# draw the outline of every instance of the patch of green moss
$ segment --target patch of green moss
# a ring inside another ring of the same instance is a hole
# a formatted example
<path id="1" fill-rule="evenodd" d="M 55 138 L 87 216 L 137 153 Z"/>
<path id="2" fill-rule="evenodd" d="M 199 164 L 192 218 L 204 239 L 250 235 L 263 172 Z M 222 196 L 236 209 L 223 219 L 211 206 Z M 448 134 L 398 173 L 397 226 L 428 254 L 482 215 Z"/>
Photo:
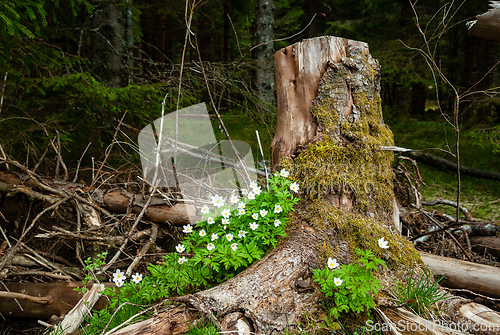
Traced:
<path id="1" fill-rule="evenodd" d="M 383 123 L 381 105 L 377 82 L 377 72 L 373 69 L 364 55 L 356 55 L 355 60 L 360 62 L 362 71 L 352 70 L 341 64 L 327 71 L 320 81 L 317 99 L 310 110 L 323 131 L 322 139 L 311 144 L 291 163 L 291 172 L 295 179 L 301 183 L 301 187 L 311 200 L 322 198 L 329 193 L 336 194 L 347 193 L 353 195 L 355 209 L 359 212 L 371 211 L 379 214 L 388 213 L 392 210 L 394 196 L 393 189 L 393 173 L 391 167 L 393 153 L 380 150 L 381 146 L 394 145 L 392 131 Z M 351 90 L 354 104 L 353 113 L 346 118 L 344 111 L 348 103 L 347 90 Z"/>
<path id="2" fill-rule="evenodd" d="M 392 234 L 390 229 L 386 223 L 375 218 L 370 218 L 351 212 L 337 208 L 325 200 L 317 199 L 311 203 L 308 207 L 314 219 L 310 223 L 317 228 L 318 231 L 333 230 L 338 234 L 338 239 L 348 241 L 350 252 L 352 259 L 358 258 L 355 252 L 356 247 L 362 250 L 371 250 L 377 257 L 389 260 L 388 266 L 391 268 L 397 268 L 401 266 L 410 267 L 416 263 L 421 264 L 420 255 L 411 242 L 407 240 L 396 232 Z M 324 251 L 325 259 L 329 257 L 335 257 L 338 253 L 337 247 L 326 244 L 319 246 Z M 383 237 L 389 243 L 389 249 L 381 249 L 378 244 L 378 239 Z"/>

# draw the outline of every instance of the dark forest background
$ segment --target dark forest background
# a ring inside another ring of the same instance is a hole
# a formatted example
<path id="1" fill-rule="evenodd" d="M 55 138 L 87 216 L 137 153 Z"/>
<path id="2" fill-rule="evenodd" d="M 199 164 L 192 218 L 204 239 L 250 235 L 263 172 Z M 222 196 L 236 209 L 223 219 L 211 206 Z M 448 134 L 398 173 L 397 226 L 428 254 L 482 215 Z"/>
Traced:
<path id="1" fill-rule="evenodd" d="M 126 114 L 116 142 L 131 156 L 116 154 L 110 158 L 121 164 L 137 164 L 133 157 L 137 135 L 141 128 L 161 115 L 161 101 L 168 92 L 165 113 L 205 101 L 213 114 L 199 61 L 201 57 L 214 101 L 233 137 L 254 143 L 255 130 L 261 131 L 267 158 L 275 121 L 275 107 L 271 96 L 263 94 L 273 89 L 273 77 L 259 77 L 259 71 L 271 71 L 266 66 L 273 63 L 270 55 L 281 48 L 306 38 L 331 35 L 368 42 L 372 54 L 382 65 L 382 95 L 385 121 L 394 129 L 397 144 L 416 148 L 428 146 L 454 146 L 446 138 L 448 129 L 441 113 L 453 113 L 454 96 L 450 86 L 438 79 L 437 84 L 420 50 L 429 51 L 443 73 L 459 92 L 484 92 L 468 96 L 461 101 L 459 119 L 465 149 L 475 153 L 464 157 L 463 164 L 498 171 L 500 142 L 499 101 L 493 88 L 500 86 L 500 71 L 493 66 L 500 60 L 500 43 L 468 36 L 466 22 L 488 10 L 488 0 L 472 0 L 452 2 L 441 0 L 411 2 L 407 0 L 282 0 L 270 1 L 214 0 L 185 2 L 176 0 L 46 0 L 0 0 L 0 79 L 2 83 L 0 109 L 0 144 L 7 154 L 29 166 L 35 165 L 51 142 L 61 141 L 63 157 L 72 171 L 88 144 L 92 142 L 81 163 L 86 166 L 103 157 L 114 136 L 119 120 Z M 39 169 L 50 172 L 56 163 L 46 158 Z M 428 44 L 416 26 L 417 15 Z M 276 41 L 257 48 L 252 47 L 272 39 Z M 185 59 L 181 65 L 185 45 Z"/>

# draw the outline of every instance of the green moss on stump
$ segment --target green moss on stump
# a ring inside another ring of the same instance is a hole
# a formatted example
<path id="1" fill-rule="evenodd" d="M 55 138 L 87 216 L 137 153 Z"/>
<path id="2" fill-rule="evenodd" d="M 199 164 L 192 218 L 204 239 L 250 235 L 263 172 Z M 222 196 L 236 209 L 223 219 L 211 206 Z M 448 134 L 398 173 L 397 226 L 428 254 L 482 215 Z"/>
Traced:
<path id="1" fill-rule="evenodd" d="M 311 200 L 322 198 L 329 193 L 336 194 L 349 193 L 355 197 L 354 207 L 357 212 L 371 211 L 382 215 L 392 210 L 394 195 L 393 190 L 392 153 L 380 150 L 380 146 L 393 145 L 393 135 L 388 126 L 383 123 L 378 80 L 378 71 L 373 68 L 379 65 L 355 48 L 351 48 L 349 56 L 345 61 L 350 67 L 343 64 L 337 64 L 330 68 L 320 80 L 317 97 L 310 111 L 316 119 L 322 131 L 318 141 L 312 143 L 295 158 L 292 164 L 283 164 L 283 166 L 290 165 L 293 178 L 301 183 L 301 187 Z M 353 100 L 352 114 L 345 116 L 345 110 L 348 105 L 349 90 L 351 91 Z"/>

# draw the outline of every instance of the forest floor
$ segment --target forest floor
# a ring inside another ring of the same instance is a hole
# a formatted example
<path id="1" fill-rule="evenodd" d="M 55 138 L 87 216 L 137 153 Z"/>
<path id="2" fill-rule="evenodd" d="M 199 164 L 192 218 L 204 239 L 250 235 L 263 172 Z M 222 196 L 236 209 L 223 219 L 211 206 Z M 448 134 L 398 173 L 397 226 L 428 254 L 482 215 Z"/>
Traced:
<path id="1" fill-rule="evenodd" d="M 443 123 L 411 120 L 412 121 L 401 121 L 391 125 L 394 135 L 396 146 L 417 149 L 437 148 L 446 149 L 449 144 L 453 151 L 453 131 Z M 461 183 L 461 204 L 468 209 L 474 218 L 490 221 L 496 221 L 500 219 L 500 181 L 482 179 L 463 175 Z M 456 177 L 453 172 L 441 169 L 418 162 L 419 170 L 425 185 L 421 185 L 420 190 L 425 200 L 444 199 L 456 201 L 457 184 Z M 461 149 L 462 165 L 493 171 L 500 172 L 500 153 L 495 151 L 495 144 L 477 140 L 471 133 L 464 132 L 461 141 Z M 224 120 L 234 139 L 250 142 L 256 161 L 261 161 L 256 137 L 255 130 L 259 130 L 263 148 L 270 148 L 271 134 L 264 125 L 255 126 L 250 117 L 240 116 L 226 116 Z M 40 334 L 45 327 L 37 324 L 37 319 L 0 319 L 0 335 L 15 334 Z M 436 210 L 452 215 L 456 214 L 454 208 L 447 206 L 440 205 L 426 208 L 429 211 Z M 439 237 L 435 236 L 428 243 L 421 246 L 420 250 L 433 251 L 435 244 L 442 243 Z M 431 150 L 430 153 L 452 160 L 451 156 L 447 156 L 438 150 Z M 500 266 L 497 260 L 489 258 L 485 263 L 495 266 Z M 500 311 L 500 304 L 492 304 L 490 308 Z M 453 252 L 458 252 L 454 247 L 447 256 L 454 257 Z M 143 261 L 152 261 L 147 256 Z M 51 223 L 47 221 L 47 226 L 50 227 Z"/>

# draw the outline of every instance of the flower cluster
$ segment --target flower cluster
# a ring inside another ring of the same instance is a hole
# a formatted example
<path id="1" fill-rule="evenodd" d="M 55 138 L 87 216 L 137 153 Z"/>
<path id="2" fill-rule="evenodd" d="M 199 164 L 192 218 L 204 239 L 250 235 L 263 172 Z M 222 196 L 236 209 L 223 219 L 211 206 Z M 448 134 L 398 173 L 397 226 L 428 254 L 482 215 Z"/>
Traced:
<path id="1" fill-rule="evenodd" d="M 113 272 L 113 281 L 116 285 L 117 287 L 121 287 L 124 285 L 126 278 L 125 273 L 119 269 L 118 268 L 114 274 Z M 142 281 L 144 275 L 137 273 L 133 275 L 132 276 L 132 282 L 136 283 L 137 284 Z"/>
<path id="2" fill-rule="evenodd" d="M 379 281 L 372 275 L 372 271 L 377 270 L 377 265 L 386 266 L 385 262 L 376 257 L 370 250 L 363 251 L 357 248 L 356 252 L 360 257 L 356 262 L 346 265 L 340 265 L 335 258 L 328 258 L 327 265 L 328 269 L 314 271 L 314 278 L 320 285 L 323 292 L 329 297 L 334 295 L 335 305 L 329 310 L 329 314 L 338 318 L 341 312 L 348 312 L 351 310 L 357 313 L 367 310 L 375 306 L 374 299 L 372 294 L 377 294 L 382 287 Z M 377 240 L 380 248 L 385 249 L 389 248 L 388 242 L 383 237 Z"/>
<path id="3" fill-rule="evenodd" d="M 201 207 L 200 211 L 203 216 L 203 220 L 195 225 L 189 224 L 183 226 L 184 240 L 175 247 L 176 252 L 165 256 L 164 266 L 150 266 L 151 270 L 173 282 L 167 284 L 179 293 L 183 290 L 201 286 L 205 287 L 219 283 L 235 275 L 256 260 L 260 259 L 269 247 L 275 247 L 280 237 L 284 237 L 288 214 L 299 200 L 295 195 L 300 189 L 298 184 L 288 179 L 289 172 L 284 169 L 269 178 L 269 190 L 265 190 L 254 181 L 248 184 L 248 189 L 243 189 L 227 197 L 216 195 L 211 196 L 209 203 Z"/>

